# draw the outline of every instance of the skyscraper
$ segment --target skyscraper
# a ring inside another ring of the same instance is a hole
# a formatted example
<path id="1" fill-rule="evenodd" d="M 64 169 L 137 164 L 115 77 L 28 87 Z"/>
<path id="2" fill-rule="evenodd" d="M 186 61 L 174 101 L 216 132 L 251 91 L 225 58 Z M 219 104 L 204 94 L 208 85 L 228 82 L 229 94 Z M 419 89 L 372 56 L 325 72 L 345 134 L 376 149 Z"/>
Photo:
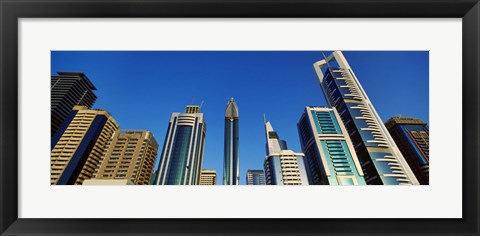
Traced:
<path id="1" fill-rule="evenodd" d="M 96 110 L 90 110 L 84 106 L 75 106 L 69 115 L 70 118 L 66 120 L 60 127 L 58 131 L 52 139 L 51 162 L 51 184 L 64 185 L 82 184 L 85 179 L 90 179 L 101 160 L 106 146 L 112 136 L 119 128 L 118 124 L 110 115 L 107 111 L 98 109 Z"/>
<path id="2" fill-rule="evenodd" d="M 264 185 L 266 184 L 265 179 L 265 175 L 263 170 L 249 170 L 248 169 L 246 178 L 247 184 L 248 185 Z"/>
<path id="3" fill-rule="evenodd" d="M 410 117 L 398 116 L 389 119 L 385 124 L 392 137 L 420 183 L 421 185 L 429 185 L 429 129 L 427 123 L 419 119 Z"/>
<path id="4" fill-rule="evenodd" d="M 174 112 L 171 116 L 160 160 L 160 162 L 156 185 L 199 185 L 204 153 L 204 147 L 206 132 L 206 122 L 205 124 L 203 113 L 200 113 L 200 106 L 187 106 L 185 113 Z"/>
<path id="5" fill-rule="evenodd" d="M 114 134 L 112 140 L 108 144 L 105 150 L 101 163 L 97 168 L 93 177 L 97 179 L 126 179 L 137 185 L 149 185 L 156 159 L 158 150 L 158 144 L 151 132 L 144 130 L 139 131 L 131 130 L 123 130 Z"/>
<path id="6" fill-rule="evenodd" d="M 203 169 L 201 173 L 199 185 L 216 185 L 216 172 L 215 170 Z"/>
<path id="7" fill-rule="evenodd" d="M 51 137 L 53 137 L 64 121 L 67 118 L 74 106 L 78 105 L 81 106 L 86 106 L 87 108 L 91 108 L 97 98 L 93 91 L 97 89 L 83 72 L 57 72 L 58 75 L 51 76 Z"/>
<path id="8" fill-rule="evenodd" d="M 315 63 L 313 66 L 326 99 L 330 107 L 335 107 L 340 115 L 352 142 L 363 170 L 365 179 L 367 184 L 382 185 L 380 184 L 390 185 L 419 184 L 419 183 L 403 156 L 385 127 L 383 123 L 347 61 L 341 51 L 335 51 L 326 58 Z M 325 72 L 321 71 L 325 68 Z"/>
<path id="9" fill-rule="evenodd" d="M 267 155 L 264 162 L 266 185 L 309 185 L 308 178 L 304 161 L 304 153 L 297 153 L 286 149 L 286 142 L 280 139 L 278 135 L 274 130 L 270 122 L 265 122 L 267 145 Z"/>
<path id="10" fill-rule="evenodd" d="M 154 171 L 150 179 L 150 185 L 155 185 L 158 174 L 158 169 Z"/>
<path id="11" fill-rule="evenodd" d="M 309 107 L 307 106 L 299 121 L 297 126 L 299 132 L 302 150 L 306 157 L 310 184 L 321 185 L 366 185 L 365 181 L 363 177 L 363 173 L 353 145 L 343 124 L 335 108 L 317 107 Z"/>
<path id="12" fill-rule="evenodd" d="M 232 97 L 228 102 L 225 114 L 225 126 L 224 149 L 224 168 L 223 185 L 239 185 L 239 121 L 238 108 L 236 103 Z"/>

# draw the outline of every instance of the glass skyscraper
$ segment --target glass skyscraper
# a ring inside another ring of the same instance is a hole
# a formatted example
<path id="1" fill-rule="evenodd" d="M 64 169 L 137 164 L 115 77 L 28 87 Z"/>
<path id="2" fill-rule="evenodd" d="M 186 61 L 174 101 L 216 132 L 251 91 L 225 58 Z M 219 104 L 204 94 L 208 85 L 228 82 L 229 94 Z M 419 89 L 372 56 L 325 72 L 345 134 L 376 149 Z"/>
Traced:
<path id="1" fill-rule="evenodd" d="M 187 106 L 185 113 L 174 112 L 171 116 L 160 160 L 160 164 L 158 168 L 158 173 L 155 185 L 199 185 L 204 153 L 204 147 L 206 132 L 206 125 L 204 119 L 203 113 L 200 113 L 200 106 Z"/>
<path id="2" fill-rule="evenodd" d="M 429 129 L 427 123 L 419 119 L 410 117 L 398 116 L 389 119 L 385 124 L 388 130 L 417 178 L 421 185 L 429 185 Z"/>
<path id="3" fill-rule="evenodd" d="M 232 97 L 228 103 L 226 108 L 225 115 L 225 126 L 224 149 L 224 166 L 223 185 L 239 185 L 239 121 L 238 108 L 236 103 Z"/>
<path id="4" fill-rule="evenodd" d="M 306 158 L 310 184 L 321 185 L 366 185 L 365 181 L 363 177 L 363 173 L 352 143 L 344 126 L 335 108 L 317 107 L 309 107 L 307 106 L 298 123 L 298 128 L 303 154 L 304 152 Z"/>
<path id="5" fill-rule="evenodd" d="M 264 162 L 265 177 L 267 185 L 308 185 L 309 183 L 303 153 L 297 153 L 286 149 L 286 142 L 280 139 L 278 135 L 274 130 L 270 122 L 265 122 L 267 145 L 267 155 Z"/>
<path id="6" fill-rule="evenodd" d="M 335 51 L 326 58 L 315 63 L 313 66 L 326 99 L 330 107 L 336 108 L 344 124 L 352 142 L 363 170 L 365 179 L 367 184 L 376 185 L 399 185 L 420 184 L 384 125 L 350 66 L 341 51 Z"/>

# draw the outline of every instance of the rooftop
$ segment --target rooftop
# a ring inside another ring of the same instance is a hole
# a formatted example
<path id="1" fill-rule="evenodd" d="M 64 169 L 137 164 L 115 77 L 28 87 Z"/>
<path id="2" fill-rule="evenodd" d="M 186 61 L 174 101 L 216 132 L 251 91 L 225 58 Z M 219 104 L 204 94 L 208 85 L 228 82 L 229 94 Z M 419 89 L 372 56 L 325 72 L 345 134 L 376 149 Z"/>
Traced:
<path id="1" fill-rule="evenodd" d="M 232 96 L 229 101 L 227 105 L 227 107 L 225 113 L 225 118 L 231 119 L 232 118 L 238 118 L 239 116 L 238 111 L 238 107 L 235 101 Z"/>
<path id="2" fill-rule="evenodd" d="M 428 123 L 426 122 L 425 122 L 420 119 L 412 117 L 398 115 L 389 119 L 385 124 L 388 127 L 386 128 L 391 127 L 395 125 L 408 124 L 412 125 L 414 124 L 421 125 L 425 125 Z"/>
<path id="3" fill-rule="evenodd" d="M 64 77 L 79 77 L 83 79 L 88 85 L 92 90 L 97 90 L 97 89 L 85 74 L 86 73 L 80 72 L 57 72 L 58 75 Z"/>

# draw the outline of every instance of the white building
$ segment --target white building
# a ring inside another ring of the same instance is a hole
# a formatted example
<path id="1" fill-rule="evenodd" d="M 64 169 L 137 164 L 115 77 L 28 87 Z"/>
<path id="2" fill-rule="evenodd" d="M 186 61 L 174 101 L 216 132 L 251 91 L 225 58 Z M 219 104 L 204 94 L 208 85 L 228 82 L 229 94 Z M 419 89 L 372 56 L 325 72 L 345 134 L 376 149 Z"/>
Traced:
<path id="1" fill-rule="evenodd" d="M 265 176 L 267 185 L 309 185 L 303 153 L 296 153 L 288 149 L 285 141 L 279 139 L 278 134 L 274 131 L 270 122 L 265 122 L 267 145 L 267 155 L 264 162 Z"/>
<path id="2" fill-rule="evenodd" d="M 376 185 L 398 185 L 411 184 L 418 185 L 419 183 L 410 168 L 399 149 L 387 130 L 362 86 L 341 51 L 335 51 L 323 60 L 321 60 L 313 64 L 317 77 L 329 106 L 336 108 L 348 132 L 363 170 L 365 179 L 367 184 Z"/>

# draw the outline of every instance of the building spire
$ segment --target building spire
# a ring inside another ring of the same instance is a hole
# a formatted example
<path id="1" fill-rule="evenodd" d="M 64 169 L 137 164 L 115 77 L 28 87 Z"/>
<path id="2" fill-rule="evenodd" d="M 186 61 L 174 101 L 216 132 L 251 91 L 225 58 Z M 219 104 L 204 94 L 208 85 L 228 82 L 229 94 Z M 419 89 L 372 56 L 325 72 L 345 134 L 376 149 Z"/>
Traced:
<path id="1" fill-rule="evenodd" d="M 233 97 L 231 97 L 227 105 L 227 107 L 225 113 L 225 118 L 228 119 L 237 119 L 239 118 L 238 107 Z"/>
<path id="2" fill-rule="evenodd" d="M 278 135 L 277 132 L 273 129 L 272 125 L 269 120 L 268 122 L 265 123 L 265 127 L 267 146 L 267 155 L 269 155 L 273 153 L 280 153 L 282 150 L 282 143 L 281 145 L 282 140 L 280 140 Z"/>

